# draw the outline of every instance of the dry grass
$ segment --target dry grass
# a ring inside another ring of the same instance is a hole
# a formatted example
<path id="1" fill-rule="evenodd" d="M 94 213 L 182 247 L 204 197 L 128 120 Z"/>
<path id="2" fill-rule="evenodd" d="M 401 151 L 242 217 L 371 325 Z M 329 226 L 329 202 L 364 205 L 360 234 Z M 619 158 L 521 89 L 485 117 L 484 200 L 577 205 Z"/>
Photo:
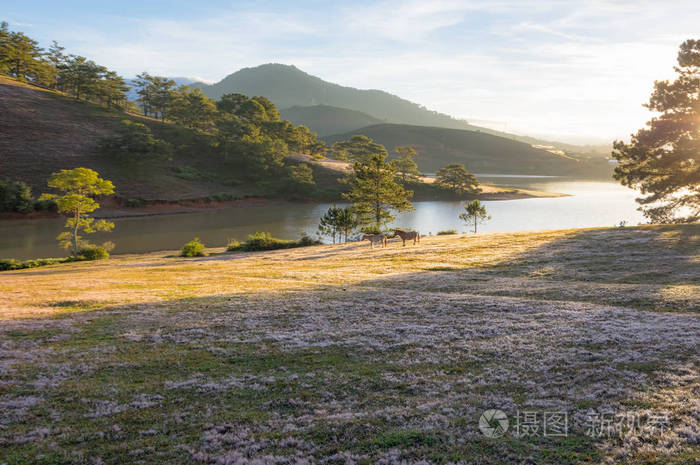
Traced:
<path id="1" fill-rule="evenodd" d="M 69 264 L 0 274 L 0 408 L 0 463 L 417 463 L 422 460 L 438 463 L 695 463 L 700 457 L 700 380 L 697 353 L 700 336 L 700 225 L 428 237 L 417 248 L 390 241 L 389 248 L 370 250 L 367 245 L 320 246 L 272 252 L 225 254 L 189 259 L 165 257 L 163 253 L 117 257 L 105 262 Z M 488 439 L 478 431 L 478 417 L 486 408 L 502 408 L 513 421 L 516 411 L 568 412 L 570 433 L 565 437 L 519 437 L 511 430 L 500 439 Z M 637 418 L 643 423 L 663 413 L 669 421 L 663 432 L 641 427 L 623 434 L 592 436 L 586 431 L 591 415 L 605 412 Z"/>

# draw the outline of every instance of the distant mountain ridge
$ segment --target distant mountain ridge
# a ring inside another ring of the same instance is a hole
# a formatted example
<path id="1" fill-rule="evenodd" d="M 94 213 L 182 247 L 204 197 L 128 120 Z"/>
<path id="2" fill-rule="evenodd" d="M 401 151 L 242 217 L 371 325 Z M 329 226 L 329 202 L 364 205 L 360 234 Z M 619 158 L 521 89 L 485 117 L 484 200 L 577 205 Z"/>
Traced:
<path id="1" fill-rule="evenodd" d="M 321 137 L 342 133 L 369 126 L 387 122 L 358 111 L 325 105 L 317 105 L 315 106 L 296 106 L 289 108 L 280 110 L 282 118 L 290 121 L 296 125 L 305 125 Z"/>
<path id="2" fill-rule="evenodd" d="M 413 147 L 418 153 L 415 159 L 420 169 L 425 172 L 435 172 L 446 165 L 454 163 L 464 164 L 470 171 L 478 173 L 494 173 L 520 175 L 547 175 L 610 179 L 612 169 L 604 159 L 580 159 L 560 155 L 534 147 L 529 144 L 479 131 L 397 124 L 380 124 L 322 138 L 330 144 L 350 138 L 353 134 L 362 134 L 385 146 L 392 156 L 394 147 L 405 145 Z"/>
<path id="3" fill-rule="evenodd" d="M 391 123 L 478 131 L 535 145 L 551 145 L 561 149 L 580 153 L 593 152 L 592 147 L 584 147 L 532 137 L 513 134 L 472 125 L 466 121 L 428 109 L 422 105 L 415 103 L 381 90 L 358 89 L 329 82 L 305 72 L 292 65 L 271 63 L 249 68 L 244 68 L 231 74 L 215 84 L 191 83 L 190 87 L 200 87 L 210 98 L 217 99 L 227 93 L 240 93 L 250 96 L 262 95 L 268 98 L 278 109 L 285 110 L 294 107 L 308 107 L 302 118 L 298 112 L 295 124 L 304 124 L 322 135 L 327 135 L 326 129 L 318 124 L 327 112 L 327 106 L 357 111 L 381 121 Z M 349 126 L 340 132 L 346 132 L 369 124 L 353 128 Z"/>
<path id="4" fill-rule="evenodd" d="M 468 129 L 472 127 L 467 122 L 456 119 L 448 115 L 432 111 L 420 105 L 381 90 L 366 90 L 343 86 L 325 81 L 302 71 L 292 65 L 274 64 L 266 64 L 251 68 L 244 68 L 226 77 L 218 83 L 209 85 L 200 83 L 196 84 L 211 98 L 216 99 L 227 93 L 242 93 L 250 96 L 261 95 L 269 99 L 279 108 L 283 109 L 299 106 L 310 106 L 325 105 L 358 111 L 379 119 L 399 123 Z"/>

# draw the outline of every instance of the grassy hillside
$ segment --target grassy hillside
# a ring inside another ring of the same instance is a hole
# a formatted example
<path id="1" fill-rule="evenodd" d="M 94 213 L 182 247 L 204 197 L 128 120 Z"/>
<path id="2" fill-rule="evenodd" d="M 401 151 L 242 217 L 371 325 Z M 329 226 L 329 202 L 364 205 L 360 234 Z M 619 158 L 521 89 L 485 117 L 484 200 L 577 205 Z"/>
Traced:
<path id="1" fill-rule="evenodd" d="M 419 155 L 416 159 L 420 169 L 426 172 L 433 172 L 450 163 L 463 163 L 471 172 L 484 173 L 523 174 L 596 177 L 609 179 L 612 171 L 606 161 L 598 159 L 583 160 L 551 153 L 545 150 L 537 149 L 526 143 L 481 132 L 431 127 L 390 124 L 381 124 L 323 138 L 330 143 L 347 139 L 355 134 L 363 134 L 383 145 L 391 152 L 395 146 L 407 145 L 415 148 Z"/>
<path id="2" fill-rule="evenodd" d="M 404 247 L 392 240 L 388 248 L 370 250 L 366 243 L 247 254 L 226 254 L 196 259 L 164 258 L 163 253 L 121 257 L 105 262 L 63 265 L 32 271 L 0 273 L 1 294 L 0 453 L 3 463 L 169 463 L 416 463 L 422 459 L 430 463 L 645 464 L 692 464 L 699 460 L 697 403 L 700 373 L 697 349 L 700 339 L 700 260 L 700 225 L 426 237 L 421 245 Z M 480 414 L 493 407 L 505 411 L 510 427 L 501 438 L 487 438 L 479 429 Z M 590 434 L 598 411 L 639 420 L 620 432 Z M 567 436 L 542 436 L 545 411 L 567 413 Z M 516 412 L 536 412 L 539 434 L 519 437 L 515 434 Z M 665 426 L 651 422 L 666 415 Z"/>
<path id="3" fill-rule="evenodd" d="M 357 111 L 325 105 L 318 105 L 305 107 L 295 106 L 280 111 L 282 118 L 290 121 L 296 125 L 305 125 L 320 136 L 326 136 L 343 133 L 372 125 L 383 123 L 384 121 L 366 114 Z"/>
<path id="4" fill-rule="evenodd" d="M 54 171 L 82 166 L 94 169 L 115 183 L 117 196 L 123 199 L 170 200 L 202 198 L 216 194 L 223 193 L 238 197 L 268 195 L 270 191 L 263 185 L 241 181 L 242 174 L 209 149 L 206 141 L 201 140 L 192 130 L 107 108 L 34 87 L 0 76 L 0 127 L 3 133 L 0 139 L 0 177 L 25 181 L 38 193 L 44 192 L 46 179 Z M 146 123 L 155 136 L 171 143 L 175 148 L 174 159 L 167 161 L 125 164 L 103 155 L 97 150 L 102 138 L 116 135 L 123 119 Z M 316 166 L 316 174 L 324 187 L 334 187 L 336 175 Z"/>

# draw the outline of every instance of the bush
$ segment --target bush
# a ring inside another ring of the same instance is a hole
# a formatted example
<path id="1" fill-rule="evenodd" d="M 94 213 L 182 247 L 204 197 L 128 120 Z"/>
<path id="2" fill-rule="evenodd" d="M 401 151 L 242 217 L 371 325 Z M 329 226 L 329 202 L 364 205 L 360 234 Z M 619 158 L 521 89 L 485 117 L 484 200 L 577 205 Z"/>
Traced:
<path id="1" fill-rule="evenodd" d="M 259 251 L 283 249 L 307 246 L 320 244 L 321 242 L 312 238 L 305 234 L 298 240 L 285 240 L 272 237 L 270 233 L 266 232 L 257 232 L 248 236 L 248 240 L 244 244 L 234 240 L 229 243 L 227 249 L 229 251 Z"/>
<path id="2" fill-rule="evenodd" d="M 227 245 L 227 250 L 230 251 L 237 251 L 242 250 L 244 243 L 242 243 L 234 239 L 230 239 Z"/>
<path id="3" fill-rule="evenodd" d="M 450 235 L 457 234 L 457 231 L 453 229 L 448 229 L 450 230 L 445 230 L 437 232 L 437 235 Z"/>
<path id="4" fill-rule="evenodd" d="M 71 256 L 66 258 L 57 258 L 35 259 L 23 261 L 18 261 L 14 259 L 0 259 L 0 271 L 4 271 L 24 269 L 69 262 L 74 261 L 74 260 Z"/>
<path id="5" fill-rule="evenodd" d="M 35 201 L 31 194 L 31 189 L 27 184 L 21 181 L 11 181 L 0 181 L 0 211 L 9 212 L 17 212 L 24 213 L 33 211 Z"/>
<path id="6" fill-rule="evenodd" d="M 45 199 L 41 200 L 35 200 L 33 204 L 33 209 L 36 211 L 46 211 L 57 212 L 57 206 L 56 202 L 52 199 Z"/>
<path id="7" fill-rule="evenodd" d="M 87 261 L 107 259 L 110 257 L 108 247 L 104 245 L 103 246 L 88 244 L 90 245 L 83 246 L 78 252 L 78 259 Z"/>
<path id="8" fill-rule="evenodd" d="M 201 242 L 199 238 L 195 238 L 184 245 L 181 252 L 180 256 L 185 257 L 192 257 L 205 256 L 205 245 Z"/>
<path id="9" fill-rule="evenodd" d="M 103 153 L 123 161 L 136 162 L 150 160 L 167 160 L 171 157 L 173 150 L 172 146 L 168 143 L 160 139 L 154 138 L 150 130 L 145 124 L 124 119 L 122 123 L 119 136 L 102 138 L 99 150 Z"/>

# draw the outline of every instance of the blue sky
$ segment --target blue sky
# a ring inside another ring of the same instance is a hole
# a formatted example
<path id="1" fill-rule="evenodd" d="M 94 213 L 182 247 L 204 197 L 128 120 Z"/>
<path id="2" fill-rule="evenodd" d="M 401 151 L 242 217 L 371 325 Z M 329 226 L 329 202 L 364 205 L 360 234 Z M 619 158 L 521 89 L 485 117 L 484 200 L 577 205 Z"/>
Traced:
<path id="1" fill-rule="evenodd" d="M 89 57 L 129 78 L 144 69 L 153 74 L 195 77 L 214 82 L 243 67 L 272 62 L 291 64 L 324 79 L 353 87 L 383 89 L 431 108 L 486 126 L 524 134 L 554 136 L 574 142 L 601 141 L 627 137 L 651 116 L 641 105 L 648 99 L 654 80 L 671 78 L 678 46 L 686 38 L 700 38 L 700 1 L 625 1 L 599 0 L 581 1 L 452 0 L 323 2 L 319 1 L 272 2 L 123 0 L 119 2 L 71 1 L 10 2 L 2 6 L 0 17 L 46 46 L 55 39 L 71 52 Z"/>

